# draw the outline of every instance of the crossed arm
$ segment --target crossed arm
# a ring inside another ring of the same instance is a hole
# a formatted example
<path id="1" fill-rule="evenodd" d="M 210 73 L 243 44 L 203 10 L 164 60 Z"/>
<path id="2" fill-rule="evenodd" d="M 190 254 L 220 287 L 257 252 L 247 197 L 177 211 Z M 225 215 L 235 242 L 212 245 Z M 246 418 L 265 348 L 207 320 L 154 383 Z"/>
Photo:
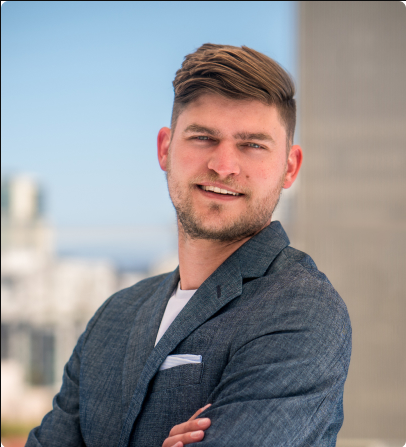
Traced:
<path id="1" fill-rule="evenodd" d="M 323 376 L 305 377 L 311 371 L 318 371 L 318 358 L 309 359 L 299 369 L 299 375 L 289 360 L 268 364 L 266 357 L 262 365 L 258 364 L 247 367 L 247 358 L 251 357 L 252 351 L 262 351 L 265 358 L 270 344 L 266 337 L 260 337 L 235 355 L 225 371 L 223 378 L 210 399 L 214 403 L 201 408 L 187 421 L 172 428 L 162 447 L 180 447 L 198 442 L 205 446 L 267 445 L 278 446 L 335 446 L 335 439 L 342 422 L 342 393 L 346 372 L 345 361 L 339 351 L 328 354 L 335 359 L 335 363 L 326 366 Z M 42 428 L 46 430 L 49 423 L 53 426 L 51 433 L 66 434 L 65 445 L 85 445 L 79 431 L 74 429 L 78 426 L 79 414 L 77 404 L 69 398 L 71 393 L 62 393 L 54 403 L 54 411 L 49 415 L 48 420 Z M 36 438 L 37 433 L 31 433 L 29 445 L 45 445 Z M 67 386 L 70 382 L 76 388 L 70 378 L 66 377 Z M 332 349 L 327 345 L 325 349 L 327 353 Z M 58 409 L 60 405 L 64 407 L 63 413 Z M 73 424 L 70 429 L 67 424 L 70 420 Z M 198 417 L 204 412 L 205 418 Z M 77 432 L 78 438 L 72 436 Z M 286 385 L 285 393 L 281 392 Z M 295 382 L 296 386 L 288 386 Z M 312 363 L 317 364 L 312 369 Z"/>
<path id="2" fill-rule="evenodd" d="M 342 410 L 342 393 L 348 367 L 351 344 L 349 321 L 345 324 L 334 315 L 329 320 L 323 319 L 321 331 L 318 323 L 312 325 L 315 330 L 309 331 L 284 324 L 283 330 L 275 330 L 271 333 L 258 333 L 258 326 L 254 320 L 252 326 L 256 325 L 255 335 L 244 344 L 235 343 L 236 350 L 231 353 L 229 361 L 223 371 L 221 379 L 206 401 L 212 404 L 197 411 L 190 420 L 173 427 L 162 447 L 182 446 L 199 442 L 203 447 L 244 445 L 301 447 L 306 445 L 319 446 L 333 446 L 343 419 Z M 45 418 L 41 427 L 31 433 L 27 445 L 34 446 L 56 444 L 55 434 L 62 438 L 65 446 L 77 447 L 84 444 L 79 421 L 79 395 L 80 355 L 83 338 L 82 336 L 65 371 L 64 385 L 54 401 L 54 410 Z M 116 432 L 91 433 L 94 439 L 96 435 L 105 442 L 94 442 L 106 446 L 118 436 Z M 120 428 L 120 421 L 114 422 L 114 415 L 108 415 L 109 425 Z M 246 323 L 244 331 L 249 334 L 250 328 Z M 108 391 L 113 396 L 110 381 Z M 282 316 L 289 322 L 289 316 Z"/>
<path id="3" fill-rule="evenodd" d="M 343 418 L 342 406 L 343 390 L 347 372 L 351 345 L 350 329 L 346 335 L 344 326 L 340 335 L 336 331 L 333 344 L 327 337 L 314 344 L 306 354 L 301 356 L 299 352 L 310 344 L 295 346 L 296 337 L 294 333 L 269 334 L 253 340 L 237 352 L 227 366 L 219 385 L 209 398 L 212 405 L 201 408 L 187 421 L 172 428 L 162 447 L 180 447 L 198 442 L 203 446 L 267 445 L 300 447 L 305 445 L 320 446 L 334 446 L 337 434 L 342 424 Z M 276 342 L 286 350 L 280 358 L 274 357 Z M 203 417 L 198 417 L 205 410 Z M 251 363 L 252 358 L 258 359 Z M 292 355 L 286 355 L 290 351 Z"/>

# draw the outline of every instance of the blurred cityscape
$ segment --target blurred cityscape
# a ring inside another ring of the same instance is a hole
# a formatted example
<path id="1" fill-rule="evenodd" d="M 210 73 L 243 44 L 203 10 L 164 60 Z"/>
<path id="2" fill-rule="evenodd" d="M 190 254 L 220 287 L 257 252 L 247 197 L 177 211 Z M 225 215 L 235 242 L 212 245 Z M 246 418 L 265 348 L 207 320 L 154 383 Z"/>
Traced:
<path id="1" fill-rule="evenodd" d="M 119 271 L 111 261 L 103 259 L 89 259 L 82 257 L 58 257 L 55 251 L 55 230 L 44 218 L 44 193 L 37 182 L 27 176 L 20 175 L 3 179 L 1 183 L 1 297 L 1 359 L 2 381 L 1 389 L 2 421 L 38 423 L 51 408 L 52 397 L 61 385 L 63 367 L 68 360 L 80 334 L 99 306 L 114 292 L 134 284 L 145 277 L 172 270 L 177 266 L 177 253 L 152 265 L 149 271 Z"/>
<path id="2" fill-rule="evenodd" d="M 295 189 L 285 193 L 274 219 L 280 220 L 289 234 L 292 246 L 309 253 L 346 302 L 353 326 L 353 353 L 344 395 L 344 424 L 337 441 L 337 447 L 402 447 L 406 441 L 406 291 L 406 82 L 406 61 L 404 49 L 406 38 L 406 9 L 402 2 L 305 2 L 299 2 L 299 80 L 298 84 L 299 134 L 297 141 L 304 148 L 304 164 Z M 151 264 L 146 268 L 122 271 L 111 259 L 57 256 L 55 248 L 56 231 L 43 216 L 44 193 L 35 181 L 25 176 L 2 179 L 1 190 L 2 259 L 1 270 L 2 314 L 1 321 L 2 420 L 35 425 L 51 407 L 52 397 L 59 388 L 63 369 L 81 332 L 97 308 L 115 291 L 133 284 L 143 277 L 171 270 L 177 266 L 176 253 L 163 258 L 158 265 Z"/>

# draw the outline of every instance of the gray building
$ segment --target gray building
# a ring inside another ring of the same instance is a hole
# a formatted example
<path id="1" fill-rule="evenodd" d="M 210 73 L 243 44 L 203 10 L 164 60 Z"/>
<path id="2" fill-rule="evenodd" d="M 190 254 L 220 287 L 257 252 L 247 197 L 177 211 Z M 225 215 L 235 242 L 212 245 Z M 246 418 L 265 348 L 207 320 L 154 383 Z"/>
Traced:
<path id="1" fill-rule="evenodd" d="M 300 67 L 299 106 L 301 125 L 300 143 L 304 150 L 304 162 L 299 179 L 298 205 L 291 244 L 309 253 L 322 271 L 326 273 L 347 304 L 353 325 L 353 354 L 344 396 L 345 421 L 338 439 L 397 439 L 406 442 L 406 126 L 406 6 L 401 2 L 300 2 Z"/>

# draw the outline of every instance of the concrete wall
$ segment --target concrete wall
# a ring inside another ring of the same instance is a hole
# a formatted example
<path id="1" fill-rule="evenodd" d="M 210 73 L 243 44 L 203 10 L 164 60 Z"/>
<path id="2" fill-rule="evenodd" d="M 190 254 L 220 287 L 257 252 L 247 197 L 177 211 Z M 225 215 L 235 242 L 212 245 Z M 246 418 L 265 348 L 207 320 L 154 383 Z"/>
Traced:
<path id="1" fill-rule="evenodd" d="M 299 207 L 291 244 L 309 253 L 321 270 L 325 272 L 347 304 L 353 325 L 353 355 L 345 391 L 345 420 L 340 438 L 398 438 L 406 441 L 406 154 L 406 6 L 401 2 L 323 2 L 300 2 L 300 67 L 299 104 L 301 123 L 301 144 L 305 153 L 303 169 L 300 176 Z"/>

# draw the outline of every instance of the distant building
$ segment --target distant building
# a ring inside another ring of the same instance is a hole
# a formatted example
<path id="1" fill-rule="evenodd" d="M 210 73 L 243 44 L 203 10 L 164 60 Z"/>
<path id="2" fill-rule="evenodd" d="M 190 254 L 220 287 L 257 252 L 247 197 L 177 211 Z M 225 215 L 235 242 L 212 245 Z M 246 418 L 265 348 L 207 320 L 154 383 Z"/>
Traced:
<path id="1" fill-rule="evenodd" d="M 86 324 L 100 305 L 123 285 L 128 286 L 141 278 L 136 274 L 120 277 L 109 261 L 65 258 L 56 258 L 53 248 L 53 231 L 44 217 L 42 192 L 36 182 L 27 176 L 6 178 L 1 185 L 1 222 L 2 226 L 1 245 L 1 350 L 2 372 L 2 418 L 32 420 L 44 413 L 44 408 L 51 405 L 50 395 L 60 386 L 64 365 L 70 356 L 79 336 L 85 328 Z"/>
<path id="2" fill-rule="evenodd" d="M 405 353 L 406 327 L 406 166 L 406 8 L 402 2 L 335 2 L 300 1 L 300 94 L 301 144 L 304 150 L 304 160 L 300 178 L 299 208 L 291 243 L 312 256 L 321 271 L 325 272 L 347 304 L 353 327 L 353 353 L 344 394 L 344 424 L 338 438 L 366 438 L 399 439 L 398 446 L 406 441 L 406 357 Z"/>
<path id="3" fill-rule="evenodd" d="M 43 213 L 43 195 L 41 190 L 34 180 L 27 176 L 19 176 L 2 179 L 1 184 L 1 245 L 2 251 L 7 250 L 20 250 L 34 252 L 45 254 L 52 250 L 52 231 L 45 221 Z"/>

